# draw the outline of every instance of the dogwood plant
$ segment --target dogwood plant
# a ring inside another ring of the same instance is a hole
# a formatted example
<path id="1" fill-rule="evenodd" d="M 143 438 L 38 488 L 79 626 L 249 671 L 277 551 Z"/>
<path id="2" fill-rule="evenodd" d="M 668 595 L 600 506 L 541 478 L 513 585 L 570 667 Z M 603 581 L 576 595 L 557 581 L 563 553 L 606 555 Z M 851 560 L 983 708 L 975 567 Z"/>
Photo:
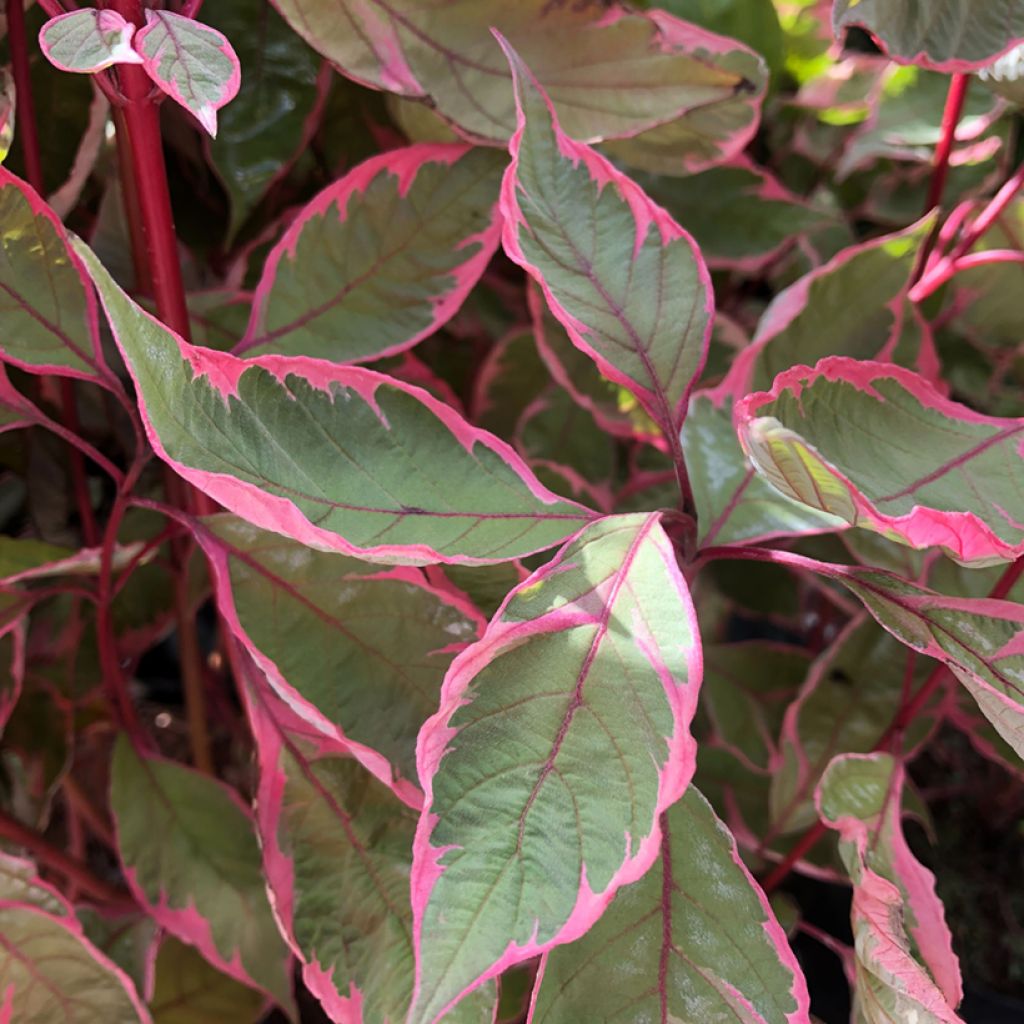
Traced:
<path id="1" fill-rule="evenodd" d="M 1020 114 L 1024 0 L 637 0 L 171 0 L 6 2 L 4 98 L 0 110 L 0 273 L 0 1023 L 330 1020 L 343 1024 L 807 1023 L 826 1010 L 812 946 L 838 954 L 856 1022 L 959 1022 L 965 929 L 938 896 L 957 877 L 926 842 L 954 763 L 983 764 L 1024 815 L 1024 333 Z M 849 892 L 849 930 L 819 925 L 803 878 Z M 1009 942 L 993 917 L 985 943 Z"/>

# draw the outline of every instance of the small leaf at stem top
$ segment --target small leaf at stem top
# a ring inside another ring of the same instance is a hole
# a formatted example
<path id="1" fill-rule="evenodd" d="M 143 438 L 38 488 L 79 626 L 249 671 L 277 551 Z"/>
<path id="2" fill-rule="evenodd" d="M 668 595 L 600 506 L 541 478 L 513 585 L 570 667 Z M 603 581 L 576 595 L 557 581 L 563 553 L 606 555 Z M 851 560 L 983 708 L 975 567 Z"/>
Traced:
<path id="1" fill-rule="evenodd" d="M 81 9 L 51 19 L 44 24 L 39 34 L 40 47 L 49 61 L 60 70 L 78 73 L 96 73 L 115 64 L 141 64 L 144 60 L 131 44 L 136 27 L 114 10 Z"/>

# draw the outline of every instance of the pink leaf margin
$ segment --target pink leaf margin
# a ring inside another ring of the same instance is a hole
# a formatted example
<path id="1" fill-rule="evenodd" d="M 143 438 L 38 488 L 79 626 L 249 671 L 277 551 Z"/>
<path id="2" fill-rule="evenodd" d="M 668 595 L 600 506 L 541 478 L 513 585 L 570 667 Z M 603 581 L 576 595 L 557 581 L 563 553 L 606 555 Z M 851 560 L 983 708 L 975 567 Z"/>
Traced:
<path id="1" fill-rule="evenodd" d="M 21 193 L 36 218 L 46 221 L 63 244 L 67 260 L 80 279 L 85 296 L 86 320 L 92 343 L 92 352 L 85 352 L 74 345 L 59 326 L 42 320 L 43 326 L 62 338 L 64 344 L 82 360 L 94 368 L 94 372 L 90 373 L 56 364 L 37 364 L 25 361 L 10 353 L 0 344 L 0 355 L 4 360 L 32 374 L 65 376 L 100 384 L 109 390 L 119 391 L 114 375 L 107 367 L 102 356 L 98 307 L 90 275 L 71 243 L 63 224 L 43 199 L 25 182 L 0 165 L 0 189 L 11 186 Z M 40 319 L 33 309 L 28 311 L 34 318 Z"/>
<path id="2" fill-rule="evenodd" d="M 750 392 L 757 363 L 764 349 L 806 310 L 814 283 L 839 271 L 862 253 L 902 239 L 929 219 L 925 218 L 923 222 L 885 236 L 845 248 L 825 263 L 815 268 L 778 294 L 769 305 L 758 324 L 754 339 L 735 359 L 721 384 L 713 390 L 717 397 L 726 395 L 738 400 Z M 917 372 L 937 385 L 941 380 L 941 368 L 930 325 L 914 306 L 912 315 L 922 336 L 921 348 L 915 366 Z M 909 278 L 907 285 L 887 306 L 894 318 L 888 337 L 882 341 L 875 357 L 875 361 L 887 361 L 895 354 L 906 320 L 906 308 L 910 285 Z"/>
<path id="3" fill-rule="evenodd" d="M 907 902 L 916 920 L 913 927 L 907 927 L 931 976 L 927 985 L 920 985 L 914 976 L 919 967 L 908 959 L 906 965 L 910 994 L 938 1015 L 940 1021 L 960 1022 L 952 1010 L 963 999 L 963 988 L 958 959 L 953 950 L 952 939 L 935 886 L 935 876 L 914 857 L 906 841 L 902 827 L 901 796 L 906 780 L 904 762 L 894 759 L 894 769 L 879 828 L 888 828 L 891 834 L 893 868 L 906 892 Z M 883 907 L 897 909 L 903 904 L 903 897 L 896 885 L 871 870 L 867 861 L 871 841 L 870 826 L 863 821 L 848 814 L 832 821 L 822 808 L 822 783 L 815 790 L 815 803 L 821 822 L 838 832 L 842 840 L 855 845 L 863 865 L 863 878 L 854 887 L 854 912 L 860 911 L 872 925 L 884 946 L 891 944 L 887 925 L 888 915 L 880 916 L 876 912 Z M 842 754 L 843 762 L 877 763 L 883 754 Z M 932 980 L 945 1003 L 936 1003 Z"/>
<path id="4" fill-rule="evenodd" d="M 112 976 L 122 988 L 138 1018 L 139 1024 L 153 1024 L 151 1016 L 129 976 L 86 937 L 80 923 L 73 917 L 64 917 L 47 912 L 31 904 L 12 901 L 0 901 L 0 908 L 20 910 L 55 924 L 62 930 L 75 938 L 100 968 Z M 16 1024 L 13 1017 L 14 987 L 12 983 L 8 988 L 0 993 L 0 1024 L 7 1020 L 12 1024 Z"/>
<path id="5" fill-rule="evenodd" d="M 295 881 L 293 860 L 281 847 L 278 836 L 287 779 L 280 766 L 281 754 L 292 745 L 285 735 L 299 736 L 312 745 L 317 754 L 330 755 L 337 752 L 321 733 L 314 731 L 287 706 L 276 700 L 272 710 L 264 690 L 267 685 L 258 667 L 240 643 L 233 643 L 229 652 L 234 670 L 243 684 L 240 691 L 255 741 L 258 767 L 258 788 L 255 801 L 256 820 L 271 906 L 281 934 L 301 965 L 303 981 L 335 1024 L 363 1024 L 362 993 L 354 983 L 346 996 L 341 993 L 333 981 L 333 970 L 327 970 L 317 959 L 314 951 L 306 952 L 301 949 L 294 934 Z M 347 828 L 348 818 L 339 807 L 339 819 L 353 844 L 359 841 Z"/>
<path id="6" fill-rule="evenodd" d="M 502 180 L 501 208 L 505 218 L 502 239 L 503 248 L 510 259 L 521 267 L 537 282 L 552 313 L 565 328 L 574 345 L 592 358 L 604 376 L 626 388 L 635 395 L 667 435 L 676 436 L 684 418 L 690 392 L 703 371 L 713 327 L 714 315 L 714 296 L 710 273 L 693 238 L 662 208 L 653 202 L 633 180 L 621 172 L 606 158 L 583 143 L 572 140 L 561 130 L 554 106 L 540 84 L 500 33 L 494 32 L 512 68 L 516 89 L 517 128 L 509 143 L 511 161 Z M 520 98 L 520 89 L 524 80 L 538 91 L 549 111 L 560 154 L 576 166 L 583 165 L 600 188 L 612 187 L 628 206 L 636 223 L 634 255 L 639 251 L 652 225 L 657 229 L 663 245 L 682 239 L 691 250 L 705 298 L 706 325 L 699 358 L 693 377 L 682 396 L 672 404 L 664 391 L 655 388 L 653 370 L 651 386 L 644 386 L 624 373 L 597 351 L 586 339 L 587 325 L 569 313 L 559 301 L 539 269 L 527 260 L 520 243 L 520 233 L 529 229 L 516 195 L 521 145 L 526 125 L 525 114 Z"/>
<path id="7" fill-rule="evenodd" d="M 239 356 L 269 339 L 260 333 L 268 301 L 281 260 L 294 257 L 298 241 L 308 221 L 317 217 L 327 218 L 335 205 L 340 221 L 346 221 L 350 204 L 364 194 L 369 186 L 383 174 L 397 178 L 399 195 L 405 197 L 422 168 L 429 163 L 450 167 L 472 150 L 472 146 L 461 144 L 419 143 L 373 156 L 324 189 L 304 207 L 268 255 L 260 281 L 255 291 L 250 319 L 245 335 L 233 351 Z M 456 250 L 478 243 L 480 250 L 453 272 L 454 283 L 448 291 L 433 298 L 434 316 L 429 325 L 403 341 L 357 360 L 361 362 L 388 357 L 405 351 L 433 333 L 454 316 L 488 265 L 500 243 L 502 219 L 497 199 L 488 224 L 477 233 L 466 237 Z M 270 337 L 285 333 L 288 328 L 270 333 Z M 345 283 L 339 280 L 339 288 Z"/>
<path id="8" fill-rule="evenodd" d="M 513 447 L 484 430 L 473 426 L 451 409 L 420 388 L 366 368 L 338 366 L 308 357 L 263 356 L 248 360 L 222 352 L 190 345 L 144 309 L 136 307 L 138 313 L 173 341 L 180 358 L 190 364 L 195 378 L 203 377 L 226 400 L 237 395 L 238 381 L 246 370 L 257 365 L 282 383 L 292 374 L 302 378 L 313 387 L 329 394 L 333 384 L 352 389 L 374 409 L 376 389 L 385 385 L 413 397 L 439 420 L 466 451 L 471 452 L 478 444 L 499 456 L 543 505 L 568 502 L 542 485 Z M 385 564 L 492 564 L 493 560 L 442 554 L 426 544 L 380 545 L 364 549 L 349 543 L 333 532 L 319 528 L 309 521 L 291 501 L 265 493 L 255 486 L 228 475 L 195 469 L 171 458 L 151 422 L 144 401 L 139 405 L 146 434 L 155 453 L 182 477 L 223 506 L 254 525 L 284 535 L 310 546 Z M 108 315 L 114 337 L 140 395 L 141 387 L 129 355 L 112 318 Z M 593 520 L 597 514 L 579 504 L 580 519 Z"/>
<path id="9" fill-rule="evenodd" d="M 704 669 L 698 621 L 686 581 L 679 568 L 672 545 L 662 530 L 652 538 L 653 529 L 660 526 L 662 513 L 649 514 L 622 567 L 615 574 L 621 579 L 627 572 L 641 541 L 653 539 L 684 610 L 686 621 L 695 641 L 687 653 L 687 684 L 680 686 L 647 638 L 646 625 L 635 621 L 636 643 L 648 656 L 661 677 L 674 719 L 674 732 L 668 739 L 669 752 L 659 777 L 656 811 L 651 831 L 627 857 L 601 893 L 594 893 L 587 880 L 584 864 L 576 904 L 557 934 L 545 943 L 532 940 L 521 946 L 511 941 L 501 956 L 455 999 L 445 1007 L 435 1021 L 477 987 L 511 967 L 583 936 L 601 916 L 620 888 L 641 879 L 659 855 L 662 837 L 660 816 L 685 793 L 696 769 L 696 743 L 688 731 L 696 709 Z M 467 695 L 473 678 L 497 656 L 537 635 L 557 632 L 594 619 L 593 615 L 561 608 L 530 621 L 502 622 L 504 611 L 517 594 L 528 591 L 573 566 L 564 562 L 568 549 L 586 531 L 582 530 L 569 539 L 551 562 L 536 571 L 507 595 L 481 639 L 457 656 L 450 667 L 442 687 L 439 711 L 424 724 L 417 743 L 417 768 L 426 797 L 414 839 L 411 881 L 414 945 L 416 952 L 416 980 L 410 1011 L 411 1020 L 421 989 L 420 951 L 424 916 L 434 887 L 444 870 L 439 861 L 447 850 L 431 846 L 430 838 L 439 817 L 432 811 L 433 795 L 432 782 L 456 732 L 448 723 L 457 710 L 472 699 Z"/>
<path id="10" fill-rule="evenodd" d="M 973 61 L 956 58 L 940 61 L 934 60 L 923 51 L 907 56 L 891 53 L 884 41 L 869 25 L 855 15 L 850 16 L 849 12 L 853 10 L 855 5 L 851 3 L 845 16 L 840 16 L 837 11 L 833 10 L 833 30 L 836 36 L 840 37 L 843 30 L 853 26 L 859 27 L 869 34 L 881 52 L 897 64 L 918 66 L 929 70 L 955 74 L 973 73 L 987 66 L 1018 46 L 1024 39 L 1014 37 L 1003 48 L 981 60 Z"/>
<path id="11" fill-rule="evenodd" d="M 263 986 L 261 979 L 251 977 L 241 963 L 241 951 L 236 949 L 229 960 L 220 953 L 214 940 L 211 923 L 191 901 L 187 907 L 172 907 L 168 902 L 166 894 L 162 893 L 158 902 L 153 902 L 148 898 L 138 879 L 137 872 L 123 860 L 118 842 L 118 856 L 126 883 L 136 901 L 158 925 L 182 941 L 195 947 L 211 965 L 246 986 L 258 990 L 277 1004 L 277 997 Z M 219 788 L 249 821 L 253 820 L 252 813 L 233 788 L 207 775 L 201 775 L 204 781 Z M 143 761 L 166 761 L 163 757 L 135 752 Z M 195 770 L 176 762 L 168 762 L 180 770 L 199 775 Z M 114 815 L 115 832 L 119 831 L 118 818 Z"/>
<path id="12" fill-rule="evenodd" d="M 290 684 L 274 661 L 262 653 L 244 628 L 239 618 L 230 581 L 229 560 L 234 556 L 254 566 L 254 560 L 205 527 L 201 521 L 192 520 L 191 527 L 206 555 L 216 583 L 215 589 L 219 611 L 233 634 L 262 672 L 274 692 L 303 723 L 314 731 L 323 752 L 352 757 L 408 806 L 416 810 L 422 808 L 423 794 L 415 780 L 402 778 L 393 764 L 377 750 L 346 736 L 343 729 L 324 715 L 321 711 Z M 352 579 L 395 580 L 428 592 L 444 603 L 455 608 L 476 624 L 479 636 L 486 624 L 480 612 L 454 589 L 432 586 L 419 570 L 408 567 L 396 567 L 375 572 L 368 564 L 363 575 L 349 574 L 344 578 Z"/>
<path id="13" fill-rule="evenodd" d="M 144 69 L 155 84 L 176 102 L 195 116 L 209 135 L 215 137 L 217 131 L 216 112 L 236 96 L 241 84 L 241 69 L 238 57 L 227 38 L 219 31 L 207 25 L 169 11 L 146 9 L 146 24 L 137 32 L 134 43 L 136 50 L 140 52 Z M 175 49 L 181 49 L 176 37 L 176 24 L 193 32 L 198 31 L 216 40 L 216 46 L 231 65 L 232 73 L 222 84 L 220 93 L 214 101 L 204 101 L 200 107 L 194 106 L 173 79 L 164 79 L 159 72 L 160 60 L 150 57 L 144 50 L 146 40 L 151 33 L 162 27 L 174 41 Z"/>
<path id="14" fill-rule="evenodd" d="M 116 64 L 143 64 L 143 58 L 132 46 L 132 37 L 135 32 L 135 26 L 125 20 L 123 16 L 113 10 L 81 9 L 49 19 L 40 29 L 38 39 L 41 50 L 49 62 L 58 69 L 70 73 L 95 73 Z M 89 17 L 94 21 L 96 32 L 101 35 L 117 32 L 121 37 L 110 50 L 108 59 L 87 67 L 72 67 L 62 63 L 54 57 L 48 35 L 54 28 L 75 21 L 82 21 Z"/>
<path id="15" fill-rule="evenodd" d="M 821 380 L 849 384 L 879 402 L 884 401 L 871 386 L 879 380 L 893 380 L 924 406 L 954 420 L 996 427 L 1022 435 L 1020 451 L 1024 473 L 1024 420 L 999 419 L 982 415 L 941 395 L 932 384 L 917 374 L 892 364 L 829 356 L 819 361 L 815 367 L 797 366 L 778 375 L 770 391 L 748 395 L 736 405 L 734 419 L 744 448 L 749 451 L 749 432 L 760 411 L 788 392 L 798 399 L 803 389 Z M 831 473 L 844 484 L 855 509 L 857 522 L 866 522 L 879 531 L 897 534 L 915 548 L 944 547 L 965 563 L 1015 559 L 1024 553 L 1024 541 L 1011 545 L 999 537 L 973 512 L 941 511 L 918 505 L 902 516 L 889 516 L 879 511 L 840 470 L 830 466 Z"/>

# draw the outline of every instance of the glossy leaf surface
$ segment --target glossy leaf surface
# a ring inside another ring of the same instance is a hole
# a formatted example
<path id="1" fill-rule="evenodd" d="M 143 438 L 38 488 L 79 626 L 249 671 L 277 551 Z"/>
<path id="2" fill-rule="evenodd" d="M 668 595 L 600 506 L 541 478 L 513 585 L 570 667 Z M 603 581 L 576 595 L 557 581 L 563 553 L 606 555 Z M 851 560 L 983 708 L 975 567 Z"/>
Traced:
<path id="1" fill-rule="evenodd" d="M 217 111 L 233 99 L 240 87 L 241 69 L 233 47 L 222 33 L 190 18 L 164 10 L 146 10 L 146 24 L 137 34 L 134 43 L 136 50 L 142 55 L 144 68 L 160 89 L 195 116 L 209 136 L 217 136 Z"/>
<path id="2" fill-rule="evenodd" d="M 140 393 L 147 430 L 157 452 L 189 481 L 250 522 L 317 547 L 406 563 L 440 561 L 485 562 L 509 559 L 552 546 L 582 527 L 593 514 L 547 491 L 506 444 L 475 428 L 425 393 L 368 370 L 331 366 L 314 360 L 270 356 L 250 361 L 187 345 L 131 301 L 84 246 L 80 249 L 97 281 L 107 314 Z"/>
<path id="3" fill-rule="evenodd" d="M 618 888 L 644 874 L 658 854 L 658 817 L 683 791 L 694 770 L 694 745 L 689 733 L 701 672 L 699 640 L 688 593 L 657 515 L 607 518 L 582 533 L 510 595 L 480 640 L 457 657 L 445 680 L 439 712 L 423 727 L 418 748 L 419 775 L 427 796 L 417 833 L 412 884 L 417 952 L 417 990 L 409 1022 L 431 1022 L 482 981 L 509 966 L 581 935 L 600 915 Z"/>
<path id="4" fill-rule="evenodd" d="M 444 324 L 458 309 L 499 245 L 500 221 L 497 206 L 500 173 L 505 161 L 494 151 L 455 146 L 419 145 L 373 157 L 327 188 L 302 211 L 268 257 L 254 301 L 250 323 L 236 352 L 255 355 L 273 353 L 321 357 L 337 363 L 359 362 L 394 354 L 412 346 Z"/>
<path id="5" fill-rule="evenodd" d="M 138 755 L 123 734 L 116 743 L 111 772 L 111 809 L 116 825 L 118 849 L 132 892 L 154 919 L 172 934 L 199 949 L 219 970 L 269 994 L 285 1008 L 291 1004 L 291 987 L 287 971 L 287 954 L 279 935 L 266 896 L 256 835 L 251 819 L 233 791 L 217 781 L 169 760 Z"/>
<path id="6" fill-rule="evenodd" d="M 945 399 L 922 377 L 890 365 L 836 358 L 824 360 L 813 370 L 803 366 L 779 375 L 771 392 L 749 396 L 737 408 L 737 425 L 743 445 L 759 472 L 786 496 L 919 549 L 939 545 L 965 564 L 1015 558 L 1024 552 L 1024 420 L 994 419 Z"/>
<path id="7" fill-rule="evenodd" d="M 562 1024 L 569 1021 L 600 1020 L 609 1024 L 632 1024 L 638 1020 L 699 1021 L 706 1024 L 792 1024 L 809 1019 L 806 984 L 784 934 L 764 896 L 740 859 L 734 839 L 698 790 L 693 786 L 661 818 L 661 859 L 640 882 L 621 890 L 603 917 L 580 941 L 551 951 L 544 958 L 530 1024 Z"/>
<path id="8" fill-rule="evenodd" d="M 509 49 L 509 59 L 514 71 L 520 124 L 510 146 L 513 158 L 502 187 L 502 205 L 506 218 L 503 242 L 507 253 L 537 280 L 552 312 L 566 329 L 574 344 L 594 358 L 603 375 L 632 391 L 666 434 L 674 437 L 682 421 L 687 395 L 706 358 L 714 304 L 708 273 L 691 238 L 631 181 L 590 148 L 569 138 L 561 129 L 548 100 L 525 64 Z"/>

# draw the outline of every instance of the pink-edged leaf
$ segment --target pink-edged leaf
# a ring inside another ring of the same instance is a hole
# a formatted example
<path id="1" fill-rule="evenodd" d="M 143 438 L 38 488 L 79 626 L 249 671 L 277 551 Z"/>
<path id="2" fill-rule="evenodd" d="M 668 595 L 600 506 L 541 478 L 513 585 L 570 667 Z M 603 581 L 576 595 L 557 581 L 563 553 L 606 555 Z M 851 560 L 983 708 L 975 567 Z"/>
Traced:
<path id="1" fill-rule="evenodd" d="M 796 699 L 788 706 L 780 736 L 779 756 L 773 761 L 770 795 L 771 826 L 775 834 L 786 835 L 806 829 L 815 822 L 814 791 L 834 755 L 872 751 L 885 736 L 904 692 L 916 690 L 932 670 L 932 662 L 905 648 L 864 613 L 859 614 L 815 660 Z M 898 749 L 910 757 L 938 728 L 948 704 L 946 692 L 940 689 L 901 737 Z"/>
<path id="2" fill-rule="evenodd" d="M 194 115 L 210 136 L 217 135 L 217 111 L 238 94 L 241 82 L 241 68 L 236 54 L 227 38 L 220 32 L 193 19 L 164 10 L 147 10 L 145 26 L 135 35 L 134 46 L 143 59 L 142 63 L 148 75 L 161 90 Z"/>
<path id="3" fill-rule="evenodd" d="M 83 936 L 80 925 L 72 919 L 52 914 L 31 904 L 0 900 L 0 1019 L 15 1024 L 53 1024 L 57 1021 L 102 1021 L 111 1024 L 153 1024 L 129 977 Z"/>
<path id="4" fill-rule="evenodd" d="M 516 127 L 508 68 L 490 33 L 495 27 L 511 41 L 550 92 L 567 131 L 587 141 L 627 137 L 674 121 L 686 127 L 671 139 L 677 168 L 682 171 L 686 157 L 695 162 L 742 149 L 755 129 L 766 77 L 763 63 L 746 47 L 661 12 L 639 13 L 614 0 L 597 3 L 552 3 L 548 0 L 449 0 L 441 5 L 417 0 L 275 0 L 275 5 L 301 36 L 347 75 L 374 88 L 425 101 L 467 139 L 504 142 Z"/>
<path id="5" fill-rule="evenodd" d="M 675 176 L 693 174 L 740 156 L 757 131 L 768 81 L 764 58 L 729 35 L 719 35 L 682 20 L 655 6 L 648 15 L 659 29 L 666 48 L 693 51 L 734 78 L 735 85 L 731 95 L 719 97 L 717 101 L 690 109 L 683 116 L 671 119 L 637 134 L 609 141 L 604 148 L 615 160 L 656 173 Z"/>
<path id="6" fill-rule="evenodd" d="M 685 401 L 706 357 L 713 314 L 713 296 L 708 273 L 691 237 L 605 158 L 562 133 L 550 102 L 519 56 L 506 49 L 515 80 L 519 125 L 510 145 L 512 160 L 502 184 L 502 205 L 506 218 L 503 241 L 506 252 L 538 281 L 553 314 L 564 325 L 573 343 L 593 357 L 604 375 L 634 393 L 667 436 L 676 436 L 685 412 Z"/>
<path id="7" fill-rule="evenodd" d="M 71 247 L 64 226 L 32 188 L 0 166 L 0 224 L 4 225 L 3 245 L 0 254 L 0 358 L 37 374 L 56 374 L 109 383 L 111 375 L 102 360 L 96 300 L 84 266 Z"/>
<path id="8" fill-rule="evenodd" d="M 964 72 L 978 69 L 1011 48 L 1024 37 L 1024 8 L 1018 0 L 864 0 L 835 0 L 833 11 L 833 26 L 837 36 L 852 24 L 866 28 L 883 46 L 885 51 L 892 59 L 905 64 L 912 63 L 947 72 Z"/>
<path id="9" fill-rule="evenodd" d="M 408 568 L 383 569 L 335 553 L 315 551 L 289 539 L 260 530 L 233 516 L 216 516 L 194 525 L 217 580 L 216 593 L 223 618 L 269 679 L 271 686 L 296 714 L 334 744 L 336 752 L 348 753 L 416 809 L 423 803 L 415 772 L 415 743 L 421 724 L 436 710 L 444 673 L 455 654 L 480 634 L 485 620 L 465 599 L 429 584 L 420 571 Z"/>
<path id="10" fill-rule="evenodd" d="M 123 734 L 115 745 L 111 774 L 110 804 L 116 830 L 118 851 L 132 894 L 161 926 L 183 941 L 195 946 L 213 965 L 243 983 L 264 992 L 286 1009 L 292 1004 L 287 952 L 279 936 L 265 891 L 257 838 L 248 811 L 231 789 L 216 780 L 174 762 L 136 752 Z"/>
<path id="11" fill-rule="evenodd" d="M 265 872 L 279 922 L 302 964 L 303 980 L 335 1024 L 402 1024 L 413 990 L 414 968 L 409 882 L 415 815 L 350 759 L 339 757 L 325 737 L 300 719 L 273 695 L 258 669 L 237 649 L 235 654 L 259 759 L 259 787 L 256 797 L 256 818 L 261 840 Z M 446 1020 L 456 1024 L 493 1024 L 496 996 L 493 982 L 463 1002 Z"/>
<path id="12" fill-rule="evenodd" d="M 582 935 L 598 919 L 618 889 L 644 875 L 657 856 L 660 841 L 659 816 L 682 794 L 694 771 L 695 746 L 688 729 L 695 708 L 701 673 L 699 636 L 688 591 L 658 514 L 606 518 L 582 531 L 554 559 L 511 592 L 480 640 L 457 657 L 445 679 L 439 712 L 422 728 L 417 751 L 419 774 L 427 796 L 414 847 L 412 890 L 417 962 L 416 994 L 408 1024 L 432 1023 L 480 983 L 508 967 Z"/>
<path id="13" fill-rule="evenodd" d="M 47 59 L 58 69 L 69 72 L 94 73 L 116 64 L 141 64 L 144 60 L 131 45 L 135 27 L 114 10 L 81 9 L 52 18 L 43 25 L 39 33 L 39 45 Z"/>
<path id="14" fill-rule="evenodd" d="M 781 492 L 755 471 L 745 456 L 733 425 L 733 400 L 724 388 L 694 393 L 681 435 L 698 521 L 698 541 L 702 546 L 758 542 L 781 536 L 806 536 L 846 528 L 846 521 L 834 515 L 811 508 Z"/>
<path id="15" fill-rule="evenodd" d="M 248 521 L 311 546 L 381 561 L 413 563 L 445 562 L 484 563 L 517 558 L 556 545 L 593 518 L 594 513 L 545 489 L 509 445 L 471 425 L 427 393 L 373 371 L 299 357 L 267 356 L 251 360 L 190 346 L 131 301 L 86 247 L 81 246 L 139 395 L 146 429 L 156 452 L 191 483 Z"/>
<path id="16" fill-rule="evenodd" d="M 810 1005 L 806 983 L 783 931 L 765 897 L 740 858 L 734 839 L 700 792 L 694 786 L 661 817 L 661 860 L 642 880 L 621 890 L 601 920 L 581 940 L 545 954 L 529 1019 L 530 1024 L 553 1024 L 571 1021 L 601 1021 L 605 1024 L 634 1024 L 638 1021 L 729 1021 L 738 1024 L 806 1024 Z"/>
<path id="17" fill-rule="evenodd" d="M 880 359 L 908 366 L 929 377 L 937 376 L 937 361 L 929 332 L 922 328 L 906 298 L 919 249 L 932 223 L 927 219 L 899 232 L 842 250 L 826 264 L 815 269 L 776 295 L 762 316 L 753 341 L 736 360 L 721 388 L 736 401 L 751 391 L 768 389 L 778 373 L 797 365 L 812 365 L 826 356 L 840 355 L 858 359 Z M 857 302 L 850 302 L 850 294 L 857 295 Z"/>
<path id="18" fill-rule="evenodd" d="M 0 901 L 33 905 L 57 917 L 74 918 L 74 910 L 65 897 L 49 883 L 41 879 L 38 874 L 38 867 L 33 861 L 0 851 Z"/>
<path id="19" fill-rule="evenodd" d="M 7 585 L 28 580 L 49 578 L 56 576 L 90 576 L 99 575 L 102 563 L 102 548 L 84 548 L 78 551 L 28 538 L 16 538 L 0 535 L 0 585 Z M 116 545 L 113 550 L 111 564 L 116 572 L 135 560 L 144 545 L 139 542 L 126 545 Z"/>
<path id="20" fill-rule="evenodd" d="M 841 853 L 854 886 L 851 916 L 856 951 L 855 1014 L 867 1024 L 890 1024 L 894 1021 L 915 1021 L 922 1024 L 960 1024 L 955 1009 L 963 996 L 959 967 L 932 874 L 914 858 L 903 835 L 901 819 L 905 776 L 902 763 L 887 754 L 839 756 L 829 765 L 815 797 L 822 822 L 839 833 Z"/>
<path id="21" fill-rule="evenodd" d="M 411 347 L 450 320 L 487 266 L 499 243 L 498 189 L 504 161 L 497 152 L 458 145 L 420 144 L 374 156 L 325 189 L 303 209 L 269 255 L 254 298 L 250 323 L 235 353 L 309 355 L 341 363 L 359 362 L 391 355 Z"/>
<path id="22" fill-rule="evenodd" d="M 774 487 L 792 499 L 916 548 L 939 546 L 963 563 L 974 564 L 1013 559 L 1024 554 L 1024 419 L 995 419 L 944 398 L 927 380 L 898 366 L 839 358 L 823 359 L 813 370 L 803 365 L 779 375 L 771 391 L 747 396 L 735 410 L 740 441 L 757 469 Z"/>
<path id="23" fill-rule="evenodd" d="M 945 597 L 888 573 L 866 571 L 850 572 L 840 576 L 841 581 L 858 595 L 879 622 L 905 644 L 946 664 L 969 692 L 1001 737 L 1024 759 L 1024 645 L 1020 642 L 1024 631 L 1024 606 L 1015 601 Z"/>

